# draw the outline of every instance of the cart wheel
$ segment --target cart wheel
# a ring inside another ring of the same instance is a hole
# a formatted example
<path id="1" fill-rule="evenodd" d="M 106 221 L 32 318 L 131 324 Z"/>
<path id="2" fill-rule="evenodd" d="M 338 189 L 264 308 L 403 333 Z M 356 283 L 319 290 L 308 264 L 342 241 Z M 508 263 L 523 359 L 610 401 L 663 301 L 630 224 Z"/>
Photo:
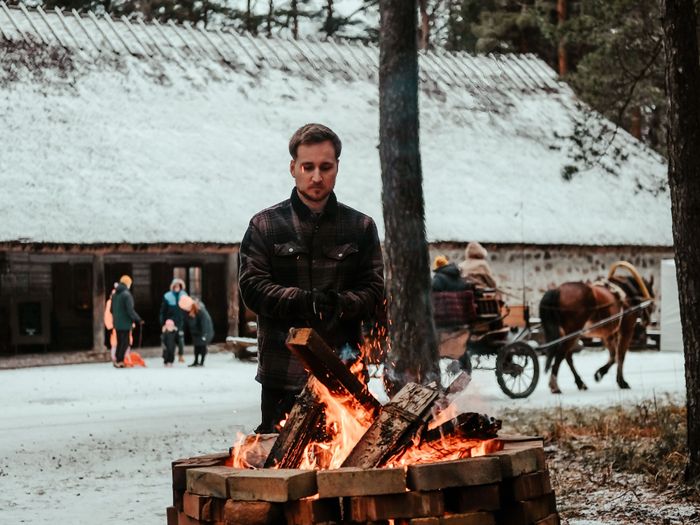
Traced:
<path id="1" fill-rule="evenodd" d="M 504 393 L 512 398 L 524 398 L 528 396 L 535 390 L 539 377 L 539 364 L 536 352 L 526 342 L 519 341 L 503 346 L 498 352 L 496 364 L 496 376 L 498 384 Z"/>

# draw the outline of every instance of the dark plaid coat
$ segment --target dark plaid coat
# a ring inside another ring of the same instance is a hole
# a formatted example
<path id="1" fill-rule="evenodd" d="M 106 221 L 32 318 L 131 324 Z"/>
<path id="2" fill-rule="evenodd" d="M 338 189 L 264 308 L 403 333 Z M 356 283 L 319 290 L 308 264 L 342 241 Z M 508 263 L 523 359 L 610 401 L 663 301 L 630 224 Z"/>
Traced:
<path id="1" fill-rule="evenodd" d="M 258 335 L 259 359 L 256 380 L 266 387 L 299 391 L 307 381 L 307 374 L 300 363 L 284 344 L 290 327 L 312 326 L 337 352 L 347 345 L 355 349 L 360 342 L 361 319 L 369 317 L 383 298 L 383 263 L 376 225 L 370 217 L 337 202 L 335 195 L 331 195 L 324 211 L 314 215 L 293 190 L 291 198 L 257 214 L 251 220 L 240 247 L 240 290 L 245 304 L 258 315 Z M 314 291 L 338 291 L 342 314 L 339 322 L 331 329 L 314 315 L 312 296 Z"/>

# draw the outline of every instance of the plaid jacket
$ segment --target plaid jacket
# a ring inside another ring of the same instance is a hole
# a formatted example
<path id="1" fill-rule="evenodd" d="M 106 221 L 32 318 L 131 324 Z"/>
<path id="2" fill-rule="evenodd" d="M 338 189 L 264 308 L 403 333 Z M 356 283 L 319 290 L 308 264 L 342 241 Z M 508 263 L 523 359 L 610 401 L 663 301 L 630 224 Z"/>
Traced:
<path id="1" fill-rule="evenodd" d="M 266 387 L 298 390 L 302 388 L 308 376 L 302 365 L 284 344 L 290 327 L 309 326 L 317 330 L 327 343 L 338 351 L 347 345 L 355 349 L 360 342 L 361 320 L 370 316 L 383 298 L 383 263 L 376 225 L 371 218 L 338 202 L 333 192 L 322 214 L 314 214 L 303 203 L 294 189 L 290 198 L 255 215 L 251 220 L 240 247 L 240 291 L 245 304 L 258 315 L 258 368 L 256 380 Z M 312 291 L 338 291 L 342 311 L 341 320 L 331 332 L 313 313 Z"/>

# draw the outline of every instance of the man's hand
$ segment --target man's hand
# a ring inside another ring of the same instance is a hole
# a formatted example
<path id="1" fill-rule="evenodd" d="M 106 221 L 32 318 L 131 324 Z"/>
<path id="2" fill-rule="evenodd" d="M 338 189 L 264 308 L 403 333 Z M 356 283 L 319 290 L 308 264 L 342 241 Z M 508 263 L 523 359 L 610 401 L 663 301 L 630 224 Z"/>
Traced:
<path id="1" fill-rule="evenodd" d="M 323 292 L 313 292 L 313 311 L 315 316 L 320 320 L 326 322 L 330 322 L 338 318 L 341 314 L 339 297 L 336 291 L 327 291 Z"/>

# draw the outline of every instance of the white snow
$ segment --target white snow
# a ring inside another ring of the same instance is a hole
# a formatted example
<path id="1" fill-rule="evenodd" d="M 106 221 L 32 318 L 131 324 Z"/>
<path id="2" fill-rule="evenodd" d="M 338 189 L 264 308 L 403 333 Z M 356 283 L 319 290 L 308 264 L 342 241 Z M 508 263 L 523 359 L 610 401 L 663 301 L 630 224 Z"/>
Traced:
<path id="1" fill-rule="evenodd" d="M 374 217 L 382 234 L 381 178 L 378 151 L 378 99 L 376 77 L 351 80 L 335 73 L 264 68 L 254 75 L 201 58 L 180 68 L 173 62 L 126 57 L 87 63 L 75 56 L 75 69 L 63 77 L 49 67 L 29 72 L 16 61 L 17 80 L 0 77 L 0 118 L 6 130 L 0 152 L 0 210 L 0 242 L 109 243 L 204 242 L 239 243 L 252 214 L 288 197 L 292 187 L 287 144 L 292 131 L 308 121 L 324 122 L 337 131 L 344 143 L 337 186 L 338 199 Z M 607 245 L 672 245 L 670 206 L 663 160 L 620 130 L 600 162 L 587 165 L 573 159 L 577 152 L 569 138 L 575 122 L 587 119 L 570 89 L 561 83 L 552 92 L 532 86 L 553 72 L 539 62 L 539 74 L 523 75 L 522 67 L 533 71 L 533 58 L 464 57 L 465 65 L 479 67 L 483 75 L 472 79 L 482 87 L 470 90 L 437 77 L 423 83 L 420 100 L 421 144 L 427 231 L 429 241 L 481 241 L 511 243 Z M 595 115 L 585 125 L 595 137 L 604 121 Z M 579 170 L 569 182 L 562 178 L 563 168 L 575 164 Z M 616 161 L 612 153 L 618 147 L 628 158 Z M 284 57 L 281 42 L 268 43 Z"/>
<path id="2" fill-rule="evenodd" d="M 253 379 L 256 365 L 234 360 L 229 353 L 210 354 L 204 368 L 193 369 L 178 365 L 170 369 L 163 369 L 159 359 L 147 359 L 148 368 L 116 370 L 109 364 L 91 364 L 0 371 L 0 399 L 4 400 L 0 420 L 0 523 L 31 523 L 35 525 L 62 523 L 78 525 L 134 523 L 140 525 L 162 525 L 165 521 L 164 510 L 172 502 L 170 462 L 174 459 L 228 450 L 239 431 L 250 432 L 259 419 L 259 387 Z M 593 381 L 592 374 L 607 359 L 601 351 L 584 351 L 573 358 L 590 390 L 577 392 L 571 374 L 563 366 L 559 379 L 564 394 L 555 397 L 548 392 L 545 377 L 541 377 L 536 391 L 526 400 L 509 400 L 498 388 L 493 372 L 477 371 L 467 391 L 470 409 L 498 416 L 503 409 L 516 407 L 599 406 L 622 404 L 628 406 L 640 400 L 669 394 L 682 402 L 685 390 L 682 353 L 629 352 L 625 364 L 626 378 L 633 390 L 620 391 L 609 374 L 600 384 Z M 572 520 L 571 525 L 583 525 L 585 521 Z"/>

